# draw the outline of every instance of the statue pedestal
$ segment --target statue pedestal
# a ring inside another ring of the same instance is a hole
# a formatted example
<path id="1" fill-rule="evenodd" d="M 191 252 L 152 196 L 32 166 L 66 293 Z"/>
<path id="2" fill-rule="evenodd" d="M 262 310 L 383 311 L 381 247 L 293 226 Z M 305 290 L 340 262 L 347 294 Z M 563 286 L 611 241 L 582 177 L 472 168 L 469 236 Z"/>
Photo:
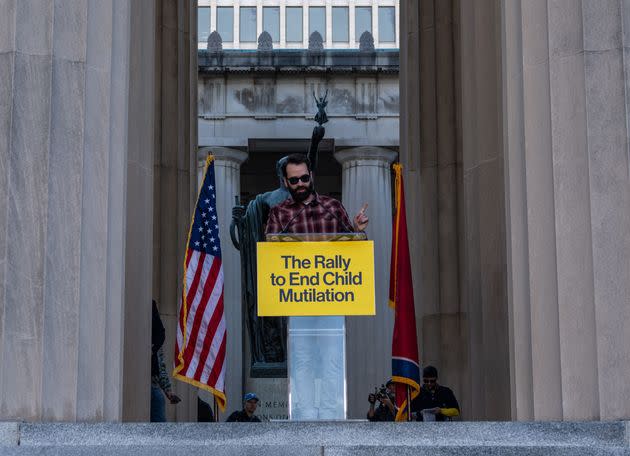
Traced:
<path id="1" fill-rule="evenodd" d="M 247 386 L 252 387 L 246 391 L 252 391 L 256 393 L 260 399 L 256 413 L 263 421 L 272 420 L 289 420 L 287 376 L 283 378 L 256 378 L 250 377 L 246 382 Z"/>

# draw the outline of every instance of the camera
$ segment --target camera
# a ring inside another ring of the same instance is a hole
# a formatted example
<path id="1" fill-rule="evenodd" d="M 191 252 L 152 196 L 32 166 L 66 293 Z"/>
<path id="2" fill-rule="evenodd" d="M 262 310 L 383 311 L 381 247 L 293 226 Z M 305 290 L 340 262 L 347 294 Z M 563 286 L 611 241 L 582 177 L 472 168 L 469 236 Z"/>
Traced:
<path id="1" fill-rule="evenodd" d="M 377 400 L 382 403 L 387 399 L 393 402 L 394 400 L 394 396 L 392 392 L 385 385 L 381 385 L 380 388 L 376 387 L 374 388 L 374 392 L 369 394 L 368 401 L 373 405 Z"/>
<path id="2" fill-rule="evenodd" d="M 387 397 L 387 390 L 385 386 L 383 385 L 382 384 L 380 388 L 375 387 L 375 395 L 378 400 L 379 400 L 383 399 Z"/>
<path id="3" fill-rule="evenodd" d="M 380 388 L 375 387 L 375 395 L 377 400 L 381 401 L 387 398 L 388 398 L 392 399 L 389 397 L 390 395 L 388 390 L 386 386 L 382 384 Z"/>

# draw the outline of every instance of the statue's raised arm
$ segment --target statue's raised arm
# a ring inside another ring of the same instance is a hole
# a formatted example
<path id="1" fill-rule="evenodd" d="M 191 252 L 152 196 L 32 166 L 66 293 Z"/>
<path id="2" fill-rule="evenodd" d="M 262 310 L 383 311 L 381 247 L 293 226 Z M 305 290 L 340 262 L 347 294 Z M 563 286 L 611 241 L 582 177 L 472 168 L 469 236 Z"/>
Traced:
<path id="1" fill-rule="evenodd" d="M 325 110 L 327 103 L 326 99 L 328 94 L 328 90 L 327 89 L 324 97 L 316 98 L 314 91 L 313 94 L 318 110 L 315 115 L 314 119 L 320 126 L 329 121 Z"/>

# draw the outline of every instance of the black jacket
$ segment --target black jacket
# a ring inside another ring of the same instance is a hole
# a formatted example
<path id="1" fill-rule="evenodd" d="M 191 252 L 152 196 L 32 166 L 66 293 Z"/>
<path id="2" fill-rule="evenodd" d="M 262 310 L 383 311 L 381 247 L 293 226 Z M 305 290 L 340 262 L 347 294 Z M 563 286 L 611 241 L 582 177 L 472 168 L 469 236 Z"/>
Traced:
<path id="1" fill-rule="evenodd" d="M 253 415 L 250 418 L 244 410 L 239 410 L 241 411 L 236 411 L 231 414 L 227 419 L 226 422 L 261 422 L 261 421 L 257 416 Z"/>
<path id="2" fill-rule="evenodd" d="M 165 339 L 165 329 L 161 320 L 160 315 L 155 300 L 152 300 L 152 337 L 151 372 L 151 376 L 159 375 L 159 366 L 157 358 L 157 353 L 164 343 Z"/>
<path id="3" fill-rule="evenodd" d="M 434 391 L 432 391 L 422 386 L 419 394 L 411 403 L 412 413 L 418 412 L 418 419 L 422 421 L 421 410 L 438 407 L 443 408 L 457 408 L 459 411 L 459 405 L 451 389 L 441 385 L 437 385 Z M 436 416 L 436 421 L 444 421 L 446 417 L 440 414 Z"/>

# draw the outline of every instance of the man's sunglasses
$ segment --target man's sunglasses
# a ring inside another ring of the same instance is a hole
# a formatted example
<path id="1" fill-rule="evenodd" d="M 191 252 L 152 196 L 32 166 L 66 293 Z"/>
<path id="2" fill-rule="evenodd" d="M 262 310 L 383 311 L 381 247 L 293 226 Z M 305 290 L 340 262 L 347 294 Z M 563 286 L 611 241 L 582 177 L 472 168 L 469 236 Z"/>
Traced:
<path id="1" fill-rule="evenodd" d="M 427 379 L 423 379 L 423 383 L 426 384 L 435 384 L 437 383 L 437 379 L 431 379 L 425 378 Z"/>
<path id="2" fill-rule="evenodd" d="M 304 183 L 308 183 L 309 182 L 311 177 L 310 174 L 305 174 L 299 177 L 293 177 L 287 178 L 287 180 L 291 185 L 295 185 L 300 181 Z"/>

